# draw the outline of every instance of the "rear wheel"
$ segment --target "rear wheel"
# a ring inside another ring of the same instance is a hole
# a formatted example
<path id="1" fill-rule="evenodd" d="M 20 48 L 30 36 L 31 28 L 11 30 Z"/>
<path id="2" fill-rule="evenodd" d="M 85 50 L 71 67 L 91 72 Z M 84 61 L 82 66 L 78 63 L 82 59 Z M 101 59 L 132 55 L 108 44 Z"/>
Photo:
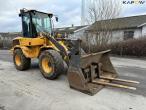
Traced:
<path id="1" fill-rule="evenodd" d="M 52 80 L 57 78 L 60 74 L 64 72 L 64 59 L 63 61 L 61 54 L 54 50 L 46 50 L 42 52 L 39 58 L 39 64 L 40 70 L 42 74 L 45 78 L 50 79 Z"/>
<path id="2" fill-rule="evenodd" d="M 30 68 L 31 60 L 30 58 L 26 58 L 23 53 L 21 49 L 15 49 L 13 55 L 13 61 L 15 65 L 16 69 L 21 70 L 21 71 L 26 70 Z"/>

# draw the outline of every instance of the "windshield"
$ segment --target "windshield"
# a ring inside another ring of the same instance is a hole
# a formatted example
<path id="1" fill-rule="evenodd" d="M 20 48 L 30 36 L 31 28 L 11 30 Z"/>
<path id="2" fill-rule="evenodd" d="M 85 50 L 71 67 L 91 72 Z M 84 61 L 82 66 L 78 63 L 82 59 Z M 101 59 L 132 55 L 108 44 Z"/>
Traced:
<path id="1" fill-rule="evenodd" d="M 34 13 L 36 14 L 32 14 L 32 22 L 33 24 L 36 28 L 37 33 L 42 32 L 46 32 L 51 34 L 52 29 L 51 24 L 51 18 L 46 14 L 41 13 L 37 12 Z"/>

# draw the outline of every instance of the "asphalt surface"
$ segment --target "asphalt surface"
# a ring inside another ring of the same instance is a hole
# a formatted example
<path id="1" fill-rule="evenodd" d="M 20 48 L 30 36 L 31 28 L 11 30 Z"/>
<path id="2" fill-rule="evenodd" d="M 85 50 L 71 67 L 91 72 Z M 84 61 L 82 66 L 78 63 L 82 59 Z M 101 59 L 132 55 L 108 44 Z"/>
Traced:
<path id="1" fill-rule="evenodd" d="M 122 89 L 117 88 L 107 87 L 103 89 L 94 96 L 90 96 L 74 90 L 69 88 L 66 76 L 62 75 L 58 80 L 52 81 L 44 79 L 39 70 L 37 61 L 33 60 L 31 69 L 27 71 L 17 71 L 14 66 L 12 61 L 12 57 L 9 51 L 5 50 L 0 50 L 0 110 L 56 110 L 75 110 L 73 109 L 82 110 L 127 110 L 131 109 L 136 110 L 146 110 L 146 61 L 141 59 L 125 58 L 111 57 L 112 62 L 114 65 L 121 78 L 129 79 L 138 81 L 141 83 L 138 85 L 134 85 L 138 88 L 135 91 Z"/>
<path id="2" fill-rule="evenodd" d="M 0 50 L 0 60 L 5 61 L 12 62 L 13 60 L 12 59 L 12 55 L 10 54 L 12 54 L 10 50 Z"/>

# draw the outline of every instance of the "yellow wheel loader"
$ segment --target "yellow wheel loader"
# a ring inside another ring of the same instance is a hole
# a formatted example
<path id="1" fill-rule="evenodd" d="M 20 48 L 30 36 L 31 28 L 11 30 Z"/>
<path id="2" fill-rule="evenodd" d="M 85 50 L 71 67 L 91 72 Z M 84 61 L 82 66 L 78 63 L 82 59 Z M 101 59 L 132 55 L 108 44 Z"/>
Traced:
<path id="1" fill-rule="evenodd" d="M 20 12 L 19 16 L 21 17 L 22 21 L 22 29 L 23 37 L 18 37 L 14 39 L 13 40 L 13 45 L 12 49 L 13 53 L 13 59 L 16 69 L 20 70 L 21 71 L 29 69 L 31 64 L 31 59 L 34 58 L 38 58 L 39 60 L 39 67 L 42 74 L 45 78 L 52 80 L 56 79 L 60 75 L 67 72 L 67 76 L 70 87 L 80 91 L 88 94 L 93 95 L 96 93 L 105 86 L 111 86 L 115 87 L 131 89 L 135 89 L 136 88 L 132 87 L 115 83 L 112 83 L 112 81 L 116 82 L 137 83 L 139 82 L 127 80 L 121 79 L 117 79 L 118 75 L 111 62 L 109 58 L 109 50 L 100 52 L 98 53 L 86 54 L 82 54 L 81 44 L 81 40 L 75 39 L 71 39 L 58 37 L 53 35 L 52 20 L 53 14 L 49 13 L 46 13 L 34 10 L 30 10 L 22 9 Z"/>

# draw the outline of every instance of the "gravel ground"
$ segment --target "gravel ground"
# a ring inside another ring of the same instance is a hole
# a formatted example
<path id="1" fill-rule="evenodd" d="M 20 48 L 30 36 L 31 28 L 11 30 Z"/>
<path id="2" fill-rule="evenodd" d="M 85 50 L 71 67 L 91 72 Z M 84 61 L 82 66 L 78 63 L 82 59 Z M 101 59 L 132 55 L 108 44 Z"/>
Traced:
<path id="1" fill-rule="evenodd" d="M 37 61 L 33 62 L 31 70 L 25 71 L 17 71 L 14 67 L 10 55 L 7 51 L 0 51 L 0 110 L 59 110 L 96 110 L 146 110 L 146 60 L 133 59 L 113 57 L 111 59 L 118 72 L 122 78 L 130 79 L 140 81 L 140 83 L 137 87 L 136 91 L 107 87 L 103 89 L 94 96 L 90 96 L 74 90 L 69 88 L 68 82 L 65 75 L 62 75 L 59 79 L 52 81 L 44 79 L 39 70 L 38 67 Z"/>

